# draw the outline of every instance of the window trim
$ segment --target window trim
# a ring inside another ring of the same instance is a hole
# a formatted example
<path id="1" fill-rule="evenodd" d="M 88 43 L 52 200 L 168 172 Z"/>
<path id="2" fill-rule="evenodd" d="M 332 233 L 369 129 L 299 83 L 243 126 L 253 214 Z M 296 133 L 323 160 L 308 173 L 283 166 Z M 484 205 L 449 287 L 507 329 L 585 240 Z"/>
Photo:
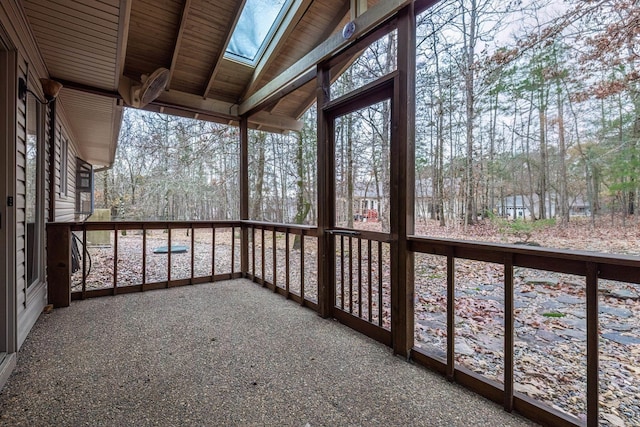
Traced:
<path id="1" fill-rule="evenodd" d="M 67 138 L 61 138 L 60 155 L 60 180 L 59 195 L 62 197 L 68 197 L 69 194 L 68 189 L 68 172 L 69 174 L 68 165 L 69 165 L 68 158 L 68 150 L 69 142 Z"/>

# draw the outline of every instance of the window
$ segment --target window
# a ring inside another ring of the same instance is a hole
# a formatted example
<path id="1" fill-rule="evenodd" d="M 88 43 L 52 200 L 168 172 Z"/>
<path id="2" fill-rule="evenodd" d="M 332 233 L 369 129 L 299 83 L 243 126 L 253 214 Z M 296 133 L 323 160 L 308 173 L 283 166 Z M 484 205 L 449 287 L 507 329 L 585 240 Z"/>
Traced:
<path id="1" fill-rule="evenodd" d="M 60 167 L 60 195 L 66 197 L 68 194 L 68 140 L 64 138 L 61 142 Z"/>
<path id="2" fill-rule="evenodd" d="M 42 166 L 43 142 L 42 111 L 41 107 L 30 93 L 27 98 L 27 118 L 25 164 L 25 230 L 26 252 L 26 272 L 27 288 L 37 283 L 40 277 L 42 256 L 42 225 L 44 216 L 42 198 Z"/>
<path id="3" fill-rule="evenodd" d="M 77 157 L 76 164 L 76 214 L 89 215 L 93 213 L 93 178 L 94 178 L 92 165 Z"/>
<path id="4" fill-rule="evenodd" d="M 282 20 L 291 3 L 291 0 L 247 0 L 237 23 L 226 51 L 226 56 L 235 59 L 252 66 L 258 61 Z"/>

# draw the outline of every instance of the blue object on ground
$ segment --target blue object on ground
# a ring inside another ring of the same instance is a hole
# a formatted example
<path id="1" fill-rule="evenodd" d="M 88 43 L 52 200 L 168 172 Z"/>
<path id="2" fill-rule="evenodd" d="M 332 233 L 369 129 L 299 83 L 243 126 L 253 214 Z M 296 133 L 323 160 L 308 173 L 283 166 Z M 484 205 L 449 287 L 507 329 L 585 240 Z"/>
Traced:
<path id="1" fill-rule="evenodd" d="M 188 248 L 186 246 L 178 245 L 172 245 L 171 248 L 171 253 L 184 253 L 188 252 Z M 154 249 L 153 253 L 156 254 L 166 254 L 169 252 L 169 248 L 167 246 L 164 246 Z"/>

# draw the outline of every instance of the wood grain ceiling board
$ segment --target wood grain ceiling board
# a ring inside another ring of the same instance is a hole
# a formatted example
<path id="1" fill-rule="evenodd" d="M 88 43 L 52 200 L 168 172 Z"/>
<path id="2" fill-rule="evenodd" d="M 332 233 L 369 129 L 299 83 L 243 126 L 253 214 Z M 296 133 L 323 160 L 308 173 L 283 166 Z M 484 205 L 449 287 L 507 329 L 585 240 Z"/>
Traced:
<path id="1" fill-rule="evenodd" d="M 315 102 L 316 84 L 316 80 L 314 79 L 283 98 L 271 111 L 273 114 L 280 115 L 297 119 Z"/>
<path id="2" fill-rule="evenodd" d="M 234 20 L 235 1 L 226 1 L 214 2 L 203 0 L 192 0 L 191 5 L 184 28 L 173 78 L 171 84 L 171 88 L 189 93 L 201 95 L 206 87 L 209 80 L 210 74 L 216 60 L 223 49 L 226 38 L 226 30 L 230 21 Z"/>
<path id="3" fill-rule="evenodd" d="M 84 84 L 106 89 L 114 89 L 116 82 L 116 67 L 120 0 L 78 0 L 71 2 L 64 0 L 23 0 L 23 6 L 50 75 L 56 78 L 75 81 Z"/>
<path id="4" fill-rule="evenodd" d="M 237 103 L 239 99 L 250 79 L 253 72 L 253 68 L 237 62 L 225 59 L 222 62 L 214 84 L 209 92 L 208 97 L 216 99 L 220 99 L 228 102 Z"/>
<path id="5" fill-rule="evenodd" d="M 183 9 L 184 0 L 132 0 L 130 22 L 124 73 L 127 76 L 135 80 L 139 80 L 141 75 L 150 73 L 160 67 L 170 67 Z"/>

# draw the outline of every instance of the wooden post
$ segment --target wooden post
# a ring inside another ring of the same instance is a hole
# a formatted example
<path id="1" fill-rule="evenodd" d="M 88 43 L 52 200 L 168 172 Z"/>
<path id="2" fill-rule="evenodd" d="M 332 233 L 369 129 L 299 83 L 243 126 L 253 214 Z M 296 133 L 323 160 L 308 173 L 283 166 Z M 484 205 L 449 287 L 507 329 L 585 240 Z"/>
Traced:
<path id="1" fill-rule="evenodd" d="M 334 165 L 335 161 L 333 140 L 330 136 L 334 129 L 331 123 L 324 114 L 323 107 L 330 99 L 330 71 L 318 64 L 317 75 L 317 140 L 318 206 L 318 263 L 318 311 L 320 316 L 326 318 L 331 316 L 335 299 L 335 267 L 334 263 L 335 251 L 335 241 L 333 236 L 326 232 L 333 227 L 335 220 L 335 200 Z"/>
<path id="2" fill-rule="evenodd" d="M 599 330 L 598 307 L 598 265 L 593 262 L 587 262 L 586 267 L 586 294 L 587 306 L 586 311 L 587 319 L 586 323 L 587 329 L 587 415 L 586 425 L 589 427 L 595 427 L 599 425 Z"/>
<path id="3" fill-rule="evenodd" d="M 392 103 L 391 174 L 390 227 L 392 236 L 398 236 L 391 243 L 391 326 L 394 353 L 408 358 L 414 342 L 414 256 L 408 249 L 407 236 L 414 233 L 414 214 L 413 210 L 414 188 L 415 102 L 415 25 L 415 14 L 412 2 L 399 12 L 397 29 L 398 35 L 398 56 L 397 61 L 398 77 L 394 86 L 394 95 Z"/>
<path id="4" fill-rule="evenodd" d="M 69 225 L 65 224 L 47 224 L 47 240 L 49 247 L 47 251 L 47 268 L 48 290 L 48 303 L 53 305 L 56 308 L 69 306 L 71 299 L 71 231 Z M 55 245 L 55 249 L 51 248 Z"/>
<path id="5" fill-rule="evenodd" d="M 249 220 L 249 193 L 248 170 L 248 117 L 241 117 L 240 122 L 240 220 Z M 248 228 L 244 225 L 241 229 L 241 245 L 240 249 L 241 265 L 241 272 L 243 277 L 247 277 L 249 271 Z"/>

